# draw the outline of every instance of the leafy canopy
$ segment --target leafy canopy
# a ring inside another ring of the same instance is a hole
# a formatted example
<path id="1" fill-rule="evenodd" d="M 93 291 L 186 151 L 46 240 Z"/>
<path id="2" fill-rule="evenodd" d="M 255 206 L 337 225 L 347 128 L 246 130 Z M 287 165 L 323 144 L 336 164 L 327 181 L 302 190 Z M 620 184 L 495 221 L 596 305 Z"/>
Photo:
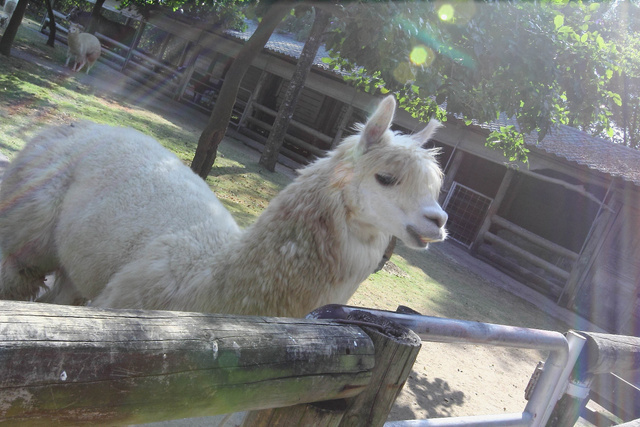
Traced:
<path id="1" fill-rule="evenodd" d="M 343 4 L 339 21 L 326 43 L 331 52 L 330 65 L 347 73 L 347 80 L 366 91 L 397 92 L 400 105 L 420 119 L 434 114 L 441 120 L 452 116 L 466 121 L 491 122 L 503 113 L 517 120 L 517 127 L 504 127 L 490 135 L 491 145 L 501 148 L 510 160 L 527 160 L 522 135 L 536 131 L 541 140 L 553 124 L 567 124 L 596 133 L 613 134 L 612 113 L 623 101 L 609 82 L 620 70 L 617 43 L 604 28 L 606 9 L 598 3 L 576 1 L 518 2 L 511 1 L 485 2 L 461 1 L 439 2 Z"/>

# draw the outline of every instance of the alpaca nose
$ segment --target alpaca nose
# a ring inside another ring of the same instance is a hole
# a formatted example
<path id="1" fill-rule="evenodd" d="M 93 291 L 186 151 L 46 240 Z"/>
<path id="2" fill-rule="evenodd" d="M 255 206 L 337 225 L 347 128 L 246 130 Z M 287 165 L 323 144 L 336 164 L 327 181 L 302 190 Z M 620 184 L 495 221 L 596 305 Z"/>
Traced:
<path id="1" fill-rule="evenodd" d="M 430 209 L 425 213 L 425 217 L 432 222 L 438 226 L 438 228 L 443 228 L 448 220 L 448 214 L 438 206 L 438 209 Z"/>

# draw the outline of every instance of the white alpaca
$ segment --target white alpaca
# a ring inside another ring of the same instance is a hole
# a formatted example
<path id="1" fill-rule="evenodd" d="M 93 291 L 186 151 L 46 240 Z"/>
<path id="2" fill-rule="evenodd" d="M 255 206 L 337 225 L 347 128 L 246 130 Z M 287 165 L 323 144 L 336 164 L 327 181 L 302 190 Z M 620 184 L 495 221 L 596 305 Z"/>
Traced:
<path id="1" fill-rule="evenodd" d="M 374 270 L 392 236 L 397 236 L 412 248 L 423 249 L 430 242 L 444 240 L 447 215 L 436 202 L 442 177 L 434 157 L 435 151 L 421 148 L 439 125 L 432 121 L 421 133 L 411 136 L 395 134 L 389 129 L 395 108 L 394 98 L 386 97 L 358 135 L 345 139 L 333 153 L 305 168 L 297 179 L 271 201 L 267 209 L 252 226 L 242 231 L 205 183 L 155 140 L 132 130 L 87 123 L 51 130 L 27 144 L 7 170 L 0 192 L 0 246 L 4 257 L 1 270 L 0 298 L 34 299 L 45 274 L 56 271 L 55 284 L 44 301 L 71 303 L 81 297 L 92 300 L 92 306 L 301 317 L 320 305 L 346 302 L 365 278 Z"/>
<path id="2" fill-rule="evenodd" d="M 68 38 L 68 44 L 67 59 L 65 65 L 68 67 L 71 57 L 74 57 L 73 71 L 79 72 L 87 63 L 86 74 L 101 55 L 101 45 L 99 39 L 95 36 L 91 34 L 81 32 L 81 28 L 78 24 L 71 23 L 69 27 Z"/>
<path id="3" fill-rule="evenodd" d="M 0 29 L 4 28 L 8 24 L 17 5 L 17 0 L 6 0 L 3 7 L 0 11 Z"/>

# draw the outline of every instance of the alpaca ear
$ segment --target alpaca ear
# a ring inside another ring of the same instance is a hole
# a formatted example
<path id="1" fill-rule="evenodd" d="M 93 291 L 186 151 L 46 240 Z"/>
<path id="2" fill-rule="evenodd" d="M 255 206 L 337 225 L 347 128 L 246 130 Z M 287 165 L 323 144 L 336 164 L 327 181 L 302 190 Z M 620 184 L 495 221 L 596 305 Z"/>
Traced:
<path id="1" fill-rule="evenodd" d="M 426 145 L 429 140 L 433 138 L 437 130 L 443 126 L 440 122 L 434 119 L 431 119 L 427 126 L 419 132 L 412 135 L 412 139 L 418 144 L 422 147 Z"/>
<path id="2" fill-rule="evenodd" d="M 382 135 L 389 129 L 395 112 L 396 104 L 395 99 L 393 95 L 390 95 L 383 99 L 372 116 L 367 122 L 362 133 L 361 144 L 363 147 L 363 152 L 367 151 L 381 140 Z"/>

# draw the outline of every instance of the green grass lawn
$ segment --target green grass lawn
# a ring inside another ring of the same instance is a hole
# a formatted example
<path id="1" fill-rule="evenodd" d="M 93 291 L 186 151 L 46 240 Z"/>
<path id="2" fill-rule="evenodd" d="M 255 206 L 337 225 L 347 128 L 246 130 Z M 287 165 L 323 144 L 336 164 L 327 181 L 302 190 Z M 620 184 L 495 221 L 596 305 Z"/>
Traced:
<path id="1" fill-rule="evenodd" d="M 27 20 L 20 29 L 14 48 L 15 56 L 0 58 L 0 152 L 11 159 L 27 140 L 46 125 L 67 123 L 83 119 L 114 125 L 127 125 L 153 136 L 189 164 L 206 117 L 184 106 L 165 99 L 157 100 L 143 89 L 127 85 L 128 79 L 104 65 L 95 66 L 88 78 L 84 73 L 75 74 L 64 68 L 66 46 L 57 42 L 54 50 L 45 45 L 46 38 L 37 31 L 39 25 Z M 493 286 L 486 280 L 448 257 L 435 246 L 427 253 L 410 251 L 400 245 L 392 260 L 404 273 L 403 277 L 382 271 L 372 275 L 361 287 L 351 302 L 365 306 L 393 309 L 400 304 L 407 305 L 426 314 L 432 315 L 565 331 L 567 326 L 556 322 L 531 304 Z M 277 173 L 265 172 L 239 142 L 228 139 L 220 147 L 218 158 L 208 181 L 212 188 L 242 226 L 250 224 L 268 204 L 269 200 L 289 182 L 289 178 Z"/>

